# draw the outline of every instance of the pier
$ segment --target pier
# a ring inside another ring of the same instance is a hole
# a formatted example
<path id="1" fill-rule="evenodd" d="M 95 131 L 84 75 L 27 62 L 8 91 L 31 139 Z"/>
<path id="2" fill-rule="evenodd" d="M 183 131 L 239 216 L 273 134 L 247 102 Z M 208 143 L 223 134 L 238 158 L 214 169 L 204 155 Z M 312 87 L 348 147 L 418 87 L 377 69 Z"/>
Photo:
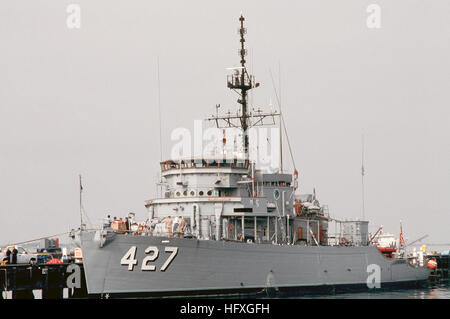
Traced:
<path id="1" fill-rule="evenodd" d="M 32 265 L 28 264 L 0 265 L 0 285 L 2 292 L 0 295 L 0 299 L 35 299 L 40 290 L 42 300 L 43 299 L 83 298 L 87 298 L 87 291 L 83 265 L 75 263 L 64 263 L 60 264 L 42 264 Z"/>

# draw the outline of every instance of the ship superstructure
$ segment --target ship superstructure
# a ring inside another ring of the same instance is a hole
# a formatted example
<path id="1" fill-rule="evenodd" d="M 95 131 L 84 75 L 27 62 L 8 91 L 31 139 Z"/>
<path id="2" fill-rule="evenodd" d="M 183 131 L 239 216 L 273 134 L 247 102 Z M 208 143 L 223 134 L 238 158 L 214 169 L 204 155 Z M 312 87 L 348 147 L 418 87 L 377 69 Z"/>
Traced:
<path id="1" fill-rule="evenodd" d="M 261 111 L 249 112 L 248 101 L 248 91 L 259 86 L 254 77 L 247 72 L 246 59 L 244 18 L 241 14 L 239 31 L 241 46 L 239 52 L 241 65 L 227 78 L 227 86 L 239 94 L 238 103 L 242 106 L 236 114 L 215 115 L 209 118 L 220 129 L 239 128 L 242 132 L 242 151 L 233 151 L 231 156 L 208 158 L 193 158 L 164 161 L 160 163 L 163 182 L 162 198 L 146 201 L 150 219 L 156 223 L 170 216 L 172 218 L 181 216 L 187 223 L 186 232 L 200 239 L 225 240 L 237 240 L 255 242 L 296 243 L 321 245 L 327 243 L 327 218 L 315 195 L 294 195 L 298 185 L 298 171 L 291 174 L 280 172 L 272 173 L 257 169 L 255 161 L 251 161 L 248 129 L 255 127 L 275 124 L 275 118 L 280 116 L 279 112 L 274 111 L 266 113 Z M 226 134 L 222 143 L 226 144 Z"/>

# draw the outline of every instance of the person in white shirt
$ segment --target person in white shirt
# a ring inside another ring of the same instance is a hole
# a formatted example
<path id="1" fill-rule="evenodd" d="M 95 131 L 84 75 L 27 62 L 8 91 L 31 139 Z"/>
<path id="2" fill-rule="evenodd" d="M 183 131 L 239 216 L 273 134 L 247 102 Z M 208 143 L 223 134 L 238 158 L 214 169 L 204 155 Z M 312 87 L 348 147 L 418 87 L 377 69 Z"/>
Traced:
<path id="1" fill-rule="evenodd" d="M 111 224 L 111 218 L 109 214 L 105 219 L 104 217 L 104 228 L 109 228 Z"/>

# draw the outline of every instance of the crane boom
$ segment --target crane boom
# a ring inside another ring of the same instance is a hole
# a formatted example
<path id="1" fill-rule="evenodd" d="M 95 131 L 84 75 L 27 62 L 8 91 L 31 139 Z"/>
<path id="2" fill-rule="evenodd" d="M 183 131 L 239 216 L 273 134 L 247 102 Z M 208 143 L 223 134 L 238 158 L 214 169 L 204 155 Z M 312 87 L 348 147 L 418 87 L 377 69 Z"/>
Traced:
<path id="1" fill-rule="evenodd" d="M 405 246 L 406 247 L 411 245 L 424 239 L 428 237 L 430 235 L 426 234 L 428 235 L 425 235 L 421 237 L 418 239 L 417 239 L 410 243 Z"/>

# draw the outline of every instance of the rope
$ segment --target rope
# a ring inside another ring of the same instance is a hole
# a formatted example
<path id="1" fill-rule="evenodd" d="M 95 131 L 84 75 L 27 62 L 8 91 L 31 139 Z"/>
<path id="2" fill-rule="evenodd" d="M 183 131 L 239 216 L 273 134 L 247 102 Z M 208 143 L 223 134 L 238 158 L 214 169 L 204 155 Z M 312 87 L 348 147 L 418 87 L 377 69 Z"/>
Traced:
<path id="1" fill-rule="evenodd" d="M 287 130 L 283 115 L 280 110 L 280 116 L 282 124 L 285 134 L 289 149 L 289 152 L 291 157 L 292 163 L 294 167 L 294 170 L 296 170 L 296 167 L 294 159 L 293 154 L 290 143 L 288 133 L 287 135 Z M 281 106 L 277 91 L 275 85 L 273 77 L 271 70 L 269 70 L 272 81 L 273 88 L 276 96 L 278 106 L 280 109 L 281 111 Z"/>
<path id="2" fill-rule="evenodd" d="M 47 236 L 34 239 L 20 242 L 12 243 L 5 245 L 3 245 L 4 247 L 9 246 L 18 245 L 27 243 L 37 241 L 42 239 L 46 239 L 63 235 L 69 234 L 73 231 L 68 231 L 70 232 L 61 233 L 50 236 Z"/>
<path id="3" fill-rule="evenodd" d="M 23 244 L 40 240 L 45 239 L 51 238 L 55 237 L 69 234 L 74 233 L 80 231 L 80 228 L 76 228 L 78 229 L 74 229 L 68 232 L 56 234 L 54 235 L 37 238 L 25 241 L 13 243 L 11 243 L 4 245 L 0 246 L 1 247 L 5 247 L 10 246 Z M 88 231 L 99 230 L 98 228 L 86 228 L 88 229 L 84 229 L 84 231 Z"/>

